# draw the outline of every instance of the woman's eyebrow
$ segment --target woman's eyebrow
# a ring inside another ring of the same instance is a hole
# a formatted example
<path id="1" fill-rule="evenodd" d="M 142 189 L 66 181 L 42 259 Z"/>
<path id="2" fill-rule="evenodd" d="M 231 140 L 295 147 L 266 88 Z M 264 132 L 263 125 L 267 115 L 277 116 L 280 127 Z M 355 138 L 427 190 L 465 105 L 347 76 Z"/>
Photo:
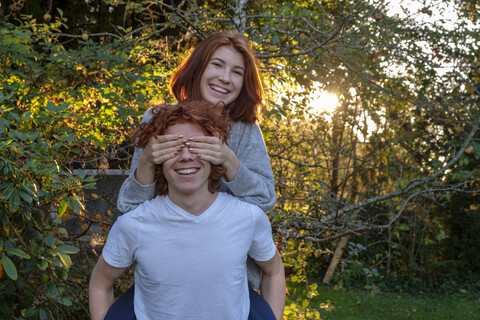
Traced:
<path id="1" fill-rule="evenodd" d="M 218 57 L 213 57 L 212 56 L 211 61 L 216 60 L 220 61 L 218 62 L 227 63 L 224 60 Z M 237 66 L 234 66 L 234 68 L 238 68 L 244 70 L 245 70 L 245 68 L 239 65 L 235 65 Z"/>

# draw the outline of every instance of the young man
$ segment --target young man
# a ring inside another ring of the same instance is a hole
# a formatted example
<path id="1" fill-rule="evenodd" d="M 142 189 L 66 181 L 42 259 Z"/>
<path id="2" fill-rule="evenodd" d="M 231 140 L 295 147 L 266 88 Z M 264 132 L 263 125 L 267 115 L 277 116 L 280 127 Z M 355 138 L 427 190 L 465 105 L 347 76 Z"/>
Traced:
<path id="1" fill-rule="evenodd" d="M 204 160 L 190 150 L 188 141 L 195 137 L 208 135 L 217 137 L 223 141 L 227 141 L 230 123 L 220 109 L 203 102 L 183 102 L 173 106 L 163 106 L 155 109 L 153 118 L 142 126 L 136 136 L 139 147 L 144 147 L 148 141 L 158 135 L 170 135 L 183 136 L 185 147 L 156 168 L 158 196 L 119 218 L 112 228 L 102 254 L 93 271 L 89 288 L 90 312 L 93 320 L 101 320 L 114 302 L 113 285 L 116 279 L 135 262 L 135 279 L 134 308 L 137 319 L 210 319 L 246 320 L 249 315 L 249 290 L 247 282 L 246 259 L 248 254 L 255 259 L 262 270 L 261 291 L 277 320 L 282 318 L 285 299 L 285 281 L 283 265 L 272 239 L 271 228 L 267 216 L 260 208 L 217 190 L 225 170 Z"/>

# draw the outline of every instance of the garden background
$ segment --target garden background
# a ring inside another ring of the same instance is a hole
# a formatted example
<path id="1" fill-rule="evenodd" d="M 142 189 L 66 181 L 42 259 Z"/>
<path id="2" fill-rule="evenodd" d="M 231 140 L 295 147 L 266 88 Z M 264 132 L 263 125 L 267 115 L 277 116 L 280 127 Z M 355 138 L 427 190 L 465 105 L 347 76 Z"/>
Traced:
<path id="1" fill-rule="evenodd" d="M 480 309 L 480 80 L 478 0 L 458 1 L 307 0 L 293 1 L 242 0 L 153 0 L 135 1 L 113 0 L 3 0 L 0 9 L 0 319 L 88 319 L 88 278 L 116 215 L 115 202 L 117 189 L 128 169 L 133 149 L 129 137 L 150 105 L 173 101 L 169 94 L 169 77 L 195 44 L 213 32 L 227 29 L 242 32 L 251 40 L 258 57 L 266 93 L 265 112 L 260 123 L 275 174 L 278 202 L 269 215 L 287 273 L 287 303 L 284 319 L 333 319 L 340 302 L 356 293 L 345 309 L 360 307 L 359 316 L 350 313 L 339 318 L 397 319 L 391 313 L 397 299 L 378 309 L 378 302 L 390 301 L 383 294 L 399 294 L 416 299 L 444 297 L 460 319 L 469 318 L 459 313 L 465 308 L 474 319 Z M 398 319 L 414 318 L 419 307 L 403 301 Z M 431 314 L 431 319 L 440 319 L 449 311 L 426 305 L 420 311 Z M 130 271 L 116 287 L 117 295 L 129 286 L 133 277 Z"/>

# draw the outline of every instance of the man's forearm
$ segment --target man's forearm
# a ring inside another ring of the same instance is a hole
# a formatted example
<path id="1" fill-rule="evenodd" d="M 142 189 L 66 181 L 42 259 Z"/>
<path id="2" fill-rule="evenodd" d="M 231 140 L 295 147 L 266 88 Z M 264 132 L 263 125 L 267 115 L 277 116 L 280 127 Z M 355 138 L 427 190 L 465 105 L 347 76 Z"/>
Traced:
<path id="1" fill-rule="evenodd" d="M 102 320 L 110 307 L 114 302 L 113 286 L 115 281 L 127 268 L 117 268 L 109 265 L 104 259 L 102 254 L 94 268 L 91 275 L 89 285 L 89 303 L 90 315 L 92 320 Z"/>
<path id="2" fill-rule="evenodd" d="M 105 315 L 110 307 L 114 303 L 114 299 L 113 288 L 109 291 L 105 291 L 98 288 L 94 288 L 90 287 L 89 294 L 89 305 L 91 320 L 102 320 Z"/>
<path id="3" fill-rule="evenodd" d="M 261 285 L 261 293 L 264 298 L 270 306 L 277 320 L 282 320 L 284 310 L 286 293 L 286 286 L 284 270 L 283 265 L 281 258 L 277 252 L 272 260 L 268 269 L 262 268 L 264 272 L 262 276 Z"/>
<path id="4" fill-rule="evenodd" d="M 262 276 L 261 291 L 262 295 L 270 306 L 277 320 L 281 320 L 283 316 L 285 303 L 285 295 L 286 289 L 285 282 L 285 278 L 280 276 L 276 277 Z"/>

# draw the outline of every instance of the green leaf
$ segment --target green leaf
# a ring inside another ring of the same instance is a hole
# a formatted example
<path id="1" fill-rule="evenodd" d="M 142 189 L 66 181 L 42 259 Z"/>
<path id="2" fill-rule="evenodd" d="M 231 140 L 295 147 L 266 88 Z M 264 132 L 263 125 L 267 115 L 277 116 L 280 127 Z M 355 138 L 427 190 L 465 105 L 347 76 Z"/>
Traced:
<path id="1" fill-rule="evenodd" d="M 49 283 L 47 286 L 47 292 L 50 296 L 55 297 L 53 296 L 58 296 L 63 294 L 63 288 L 60 284 L 60 286 L 58 286 L 54 283 Z"/>
<path id="2" fill-rule="evenodd" d="M 60 297 L 56 299 L 59 303 L 63 304 L 63 305 L 68 307 L 73 305 L 71 300 L 68 299 L 63 297 Z"/>
<path id="3" fill-rule="evenodd" d="M 45 238 L 45 240 L 46 244 L 50 247 L 53 247 L 55 244 L 55 240 L 51 233 L 48 233 Z"/>
<path id="4" fill-rule="evenodd" d="M 17 190 L 18 193 L 22 199 L 26 202 L 30 204 L 32 203 L 32 199 L 31 196 L 24 192 L 20 190 Z"/>
<path id="5" fill-rule="evenodd" d="M 52 258 L 49 257 L 48 259 L 47 257 L 48 261 L 49 262 L 53 265 L 57 267 L 61 267 L 62 266 L 60 262 L 61 261 L 56 260 L 58 259 Z"/>
<path id="6" fill-rule="evenodd" d="M 46 310 L 40 309 L 39 311 L 39 315 L 41 320 L 49 320 L 49 318 L 46 312 L 44 311 Z"/>
<path id="7" fill-rule="evenodd" d="M 20 197 L 18 193 L 18 190 L 13 190 L 12 197 L 9 202 L 10 206 L 11 206 L 10 209 L 12 212 L 16 212 L 18 209 L 20 205 Z"/>
<path id="8" fill-rule="evenodd" d="M 447 238 L 447 236 L 444 230 L 440 230 L 438 234 L 437 235 L 437 240 L 443 240 Z"/>
<path id="9" fill-rule="evenodd" d="M 56 106 L 53 102 L 49 100 L 47 103 L 47 108 L 46 106 L 47 111 L 50 111 L 48 112 L 53 113 L 57 111 L 57 107 Z"/>
<path id="10" fill-rule="evenodd" d="M 32 111 L 29 111 L 25 112 L 22 116 L 22 120 L 25 120 L 31 118 L 31 117 L 33 113 Z"/>
<path id="11" fill-rule="evenodd" d="M 34 196 L 36 195 L 32 188 L 33 186 L 29 183 L 31 182 L 26 182 L 30 185 L 28 185 L 25 183 L 22 184 L 22 186 L 26 192 L 30 195 L 34 195 Z"/>
<path id="12" fill-rule="evenodd" d="M 66 210 L 68 206 L 65 200 L 63 198 L 60 202 L 60 203 L 57 209 L 57 216 L 59 217 L 63 215 Z"/>
<path id="13" fill-rule="evenodd" d="M 47 265 L 47 261 L 44 259 L 42 259 L 38 265 L 38 268 L 41 270 L 46 270 Z"/>
<path id="14" fill-rule="evenodd" d="M 15 136 L 19 138 L 20 140 L 25 141 L 27 140 L 27 135 L 24 133 L 20 131 L 15 131 Z"/>
<path id="15" fill-rule="evenodd" d="M 29 210 L 24 210 L 23 213 L 27 220 L 30 220 L 31 218 L 31 211 Z"/>
<path id="16" fill-rule="evenodd" d="M 69 134 L 68 136 L 66 136 L 65 140 L 70 143 L 73 142 L 76 136 L 76 134 L 74 133 Z"/>
<path id="17" fill-rule="evenodd" d="M 67 203 L 75 212 L 80 213 L 83 208 L 83 206 L 78 200 L 71 197 L 67 198 L 65 198 L 65 200 Z"/>
<path id="18" fill-rule="evenodd" d="M 96 187 L 96 182 L 90 182 L 92 183 L 88 183 L 83 186 L 85 190 L 86 189 L 95 189 Z"/>
<path id="19" fill-rule="evenodd" d="M 80 178 L 83 178 L 81 179 L 85 178 L 86 174 L 84 170 L 82 169 L 78 169 L 77 171 Z"/>
<path id="20" fill-rule="evenodd" d="M 26 259 L 30 259 L 30 256 L 26 253 L 20 249 L 18 248 L 7 248 L 6 251 L 12 254 Z"/>
<path id="21" fill-rule="evenodd" d="M 72 263 L 71 259 L 69 255 L 61 252 L 59 252 L 58 255 L 60 259 L 66 268 L 71 268 L 72 264 Z"/>
<path id="22" fill-rule="evenodd" d="M 303 300 L 302 301 L 302 307 L 305 308 L 309 305 L 309 301 L 305 299 Z"/>
<path id="23" fill-rule="evenodd" d="M 58 107 L 58 111 L 61 112 L 67 109 L 70 105 L 70 104 L 71 103 L 67 102 L 65 103 L 64 103 Z"/>
<path id="24" fill-rule="evenodd" d="M 3 254 L 2 257 L 2 263 L 4 270 L 9 277 L 13 280 L 17 280 L 18 275 L 15 266 L 12 261 L 9 257 Z"/>
<path id="25" fill-rule="evenodd" d="M 36 312 L 36 310 L 32 308 L 27 309 L 29 310 L 22 310 L 22 316 L 26 318 L 29 318 L 34 316 Z"/>
<path id="26" fill-rule="evenodd" d="M 28 134 L 28 138 L 30 141 L 34 141 L 38 138 L 39 134 L 39 132 L 37 131 L 32 131 L 34 132 L 29 132 Z"/>
<path id="27" fill-rule="evenodd" d="M 13 92 L 9 94 L 5 96 L 4 96 L 2 92 L 2 95 L 0 97 L 0 101 L 4 101 L 8 100 L 13 96 L 14 96 L 15 93 Z"/>
<path id="28" fill-rule="evenodd" d="M 76 247 L 72 245 L 62 245 L 58 247 L 58 250 L 64 253 L 69 254 L 75 254 L 79 252 L 79 248 Z"/>

